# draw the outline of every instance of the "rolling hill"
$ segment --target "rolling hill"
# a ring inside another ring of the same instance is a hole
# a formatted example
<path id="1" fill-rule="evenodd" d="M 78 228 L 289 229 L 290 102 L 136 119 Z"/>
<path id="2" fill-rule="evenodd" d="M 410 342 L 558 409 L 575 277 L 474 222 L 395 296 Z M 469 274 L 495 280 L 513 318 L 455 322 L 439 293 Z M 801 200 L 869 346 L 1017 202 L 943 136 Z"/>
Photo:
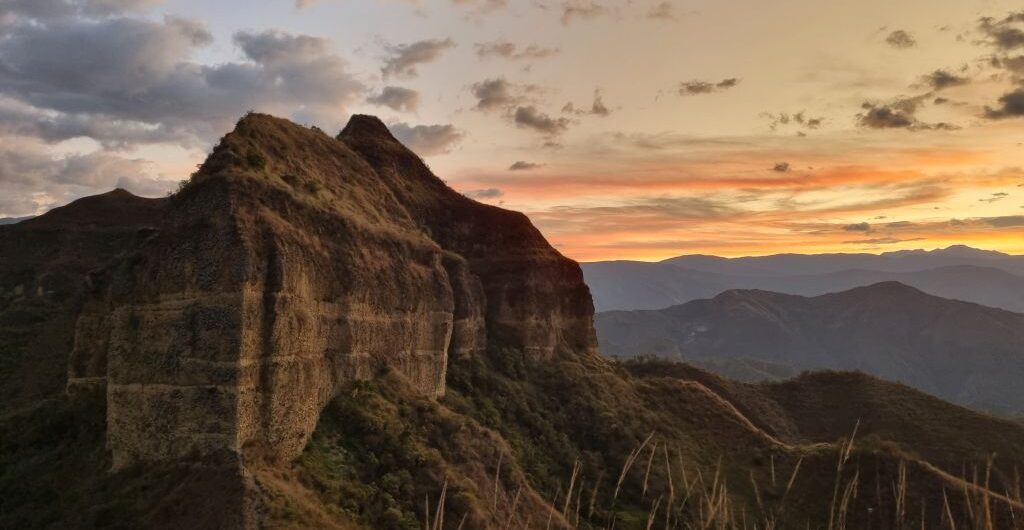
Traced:
<path id="1" fill-rule="evenodd" d="M 811 298 L 756 290 L 731 290 L 712 298 L 656 310 L 600 312 L 595 318 L 601 350 L 606 354 L 620 356 L 651 354 L 670 358 L 704 360 L 724 366 L 725 373 L 738 362 L 758 361 L 800 370 L 834 369 L 857 370 L 906 384 L 954 402 L 988 410 L 1024 411 L 1024 396 L 1019 391 L 1024 372 L 1024 314 L 933 296 L 897 282 L 887 282 Z"/>

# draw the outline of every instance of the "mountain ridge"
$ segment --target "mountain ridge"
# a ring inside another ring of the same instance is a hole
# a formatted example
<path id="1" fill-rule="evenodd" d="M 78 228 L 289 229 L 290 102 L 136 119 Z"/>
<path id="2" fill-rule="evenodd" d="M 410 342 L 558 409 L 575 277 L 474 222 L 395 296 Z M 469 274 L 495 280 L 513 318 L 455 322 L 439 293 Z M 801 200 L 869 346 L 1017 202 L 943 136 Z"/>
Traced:
<path id="1" fill-rule="evenodd" d="M 696 359 L 751 359 L 803 369 L 859 369 L 887 379 L 900 381 L 958 403 L 996 410 L 1017 411 L 1024 409 L 1024 402 L 1014 397 L 1014 378 L 1024 373 L 1024 314 L 962 301 L 942 299 L 898 282 L 885 282 L 841 292 L 808 297 L 757 290 L 729 290 L 713 298 L 693 301 L 659 310 L 617 311 L 597 313 L 596 320 L 602 351 L 614 355 L 651 354 Z"/>
<path id="2" fill-rule="evenodd" d="M 730 289 L 758 289 L 807 296 L 814 296 L 884 281 L 898 281 L 937 296 L 968 301 L 1019 312 L 1024 311 L 1024 277 L 990 264 L 954 264 L 901 272 L 879 270 L 863 267 L 851 267 L 832 272 L 783 274 L 766 268 L 751 269 L 752 265 L 741 265 L 731 273 L 689 268 L 673 263 L 616 261 L 583 263 L 582 267 L 598 311 L 618 310 L 657 309 L 712 296 Z"/>

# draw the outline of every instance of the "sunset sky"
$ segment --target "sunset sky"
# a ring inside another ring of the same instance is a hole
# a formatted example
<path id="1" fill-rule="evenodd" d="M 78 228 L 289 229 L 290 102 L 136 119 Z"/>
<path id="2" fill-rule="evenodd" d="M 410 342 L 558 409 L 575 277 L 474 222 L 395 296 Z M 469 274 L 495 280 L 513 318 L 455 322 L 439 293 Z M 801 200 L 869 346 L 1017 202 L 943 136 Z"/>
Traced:
<path id="1" fill-rule="evenodd" d="M 517 1 L 513 0 L 282 0 L 269 1 L 143 0 L 0 0 L 0 216 L 35 215 L 79 197 L 121 187 L 146 196 L 163 196 L 194 169 L 215 142 L 248 109 L 264 111 L 336 132 L 352 113 L 377 114 L 453 188 L 482 201 L 525 212 L 561 252 L 577 260 L 658 259 L 695 252 L 730 256 L 791 252 L 874 252 L 964 244 L 1024 255 L 1024 13 L 1018 0 L 834 0 Z"/>

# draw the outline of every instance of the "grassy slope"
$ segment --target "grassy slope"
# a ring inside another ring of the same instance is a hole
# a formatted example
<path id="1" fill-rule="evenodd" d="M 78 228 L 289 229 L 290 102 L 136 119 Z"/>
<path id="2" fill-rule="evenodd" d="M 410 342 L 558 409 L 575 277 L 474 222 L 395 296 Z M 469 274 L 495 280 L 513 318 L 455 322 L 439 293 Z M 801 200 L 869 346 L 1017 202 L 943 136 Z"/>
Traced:
<path id="1" fill-rule="evenodd" d="M 658 370 L 605 364 L 596 358 L 565 358 L 540 366 L 524 366 L 515 352 L 505 351 L 478 358 L 451 361 L 448 396 L 436 402 L 415 397 L 394 374 L 351 387 L 329 406 L 306 453 L 290 471 L 305 497 L 315 496 L 318 511 L 326 511 L 333 521 L 365 528 L 400 529 L 422 528 L 428 512 L 435 518 L 438 497 L 447 481 L 444 528 L 470 528 L 543 527 L 552 512 L 552 527 L 607 528 L 645 528 L 652 510 L 658 527 L 692 524 L 729 528 L 770 520 L 779 528 L 827 528 L 830 516 L 852 528 L 897 528 L 897 523 L 936 527 L 945 523 L 944 491 L 958 527 L 986 528 L 982 515 L 987 501 L 993 528 L 1012 528 L 1006 503 L 958 479 L 960 468 L 943 473 L 920 457 L 935 444 L 949 443 L 948 465 L 954 457 L 978 466 L 980 476 L 968 478 L 984 485 L 985 453 L 1024 438 L 1024 429 L 1005 428 L 1001 438 L 992 442 L 958 429 L 935 430 L 929 442 L 909 438 L 913 432 L 934 427 L 918 414 L 951 414 L 947 404 L 928 398 L 909 406 L 917 412 L 900 416 L 900 421 L 912 424 L 904 438 L 881 421 L 882 411 L 862 421 L 859 434 L 842 469 L 837 474 L 837 460 L 856 421 L 857 400 L 833 403 L 839 413 L 819 431 L 804 430 L 818 412 L 809 406 L 805 411 L 779 396 L 783 390 L 736 383 L 687 367 Z M 285 529 L 308 516 L 293 506 L 290 514 L 271 523 Z M 1019 496 L 998 473 L 993 467 L 991 488 Z M 638 446 L 643 447 L 615 492 L 623 465 Z M 844 395 L 846 389 L 839 380 L 836 389 L 818 385 L 806 390 Z M 1012 450 L 1000 463 L 1010 467 L 1022 461 Z M 975 428 L 996 421 L 975 414 Z M 881 396 L 890 396 L 892 385 L 882 384 Z M 894 397 L 910 399 L 904 392 L 900 386 Z M 790 384 L 797 388 L 808 383 L 805 378 Z M 904 491 L 901 501 L 892 491 Z"/>
<path id="2" fill-rule="evenodd" d="M 761 386 L 737 384 L 691 368 L 618 366 L 593 357 L 564 357 L 543 365 L 525 366 L 515 351 L 497 351 L 478 358 L 451 360 L 448 395 L 438 401 L 419 397 L 394 373 L 345 388 L 324 412 L 313 439 L 297 463 L 280 463 L 251 458 L 245 480 L 228 461 L 199 461 L 186 465 L 127 469 L 109 473 L 109 459 L 104 449 L 102 400 L 73 403 L 59 398 L 0 422 L 0 528 L 129 528 L 220 527 L 234 519 L 245 496 L 260 507 L 249 511 L 262 528 L 414 529 L 437 517 L 438 499 L 446 485 L 443 528 L 518 528 L 569 527 L 644 529 L 653 510 L 658 528 L 703 523 L 719 528 L 741 528 L 743 522 L 772 520 L 780 528 L 827 528 L 831 507 L 842 504 L 843 491 L 855 491 L 842 512 L 850 528 L 894 528 L 896 519 L 919 525 L 922 503 L 928 528 L 942 525 L 944 490 L 959 528 L 971 528 L 968 513 L 983 514 L 984 496 L 951 476 L 943 476 L 918 457 L 946 444 L 952 459 L 1005 450 L 989 480 L 994 490 L 1019 495 L 1005 470 L 1020 462 L 1013 448 L 1024 429 L 980 415 L 960 419 L 963 410 L 888 384 L 870 391 L 884 397 L 871 406 L 843 384 L 853 384 L 836 375 L 812 376 L 779 385 Z M 881 407 L 861 423 L 861 433 L 837 481 L 836 459 L 855 412 L 869 406 Z M 1013 528 L 1003 503 L 989 498 L 994 528 Z M 943 415 L 965 426 L 940 430 L 920 415 Z M 899 424 L 884 419 L 888 399 L 900 400 Z M 615 490 L 624 464 L 639 445 L 641 450 Z M 929 444 L 912 438 L 919 428 L 931 434 Z M 892 491 L 906 490 L 904 501 L 897 502 Z M 981 461 L 977 480 L 984 484 L 985 464 Z M 999 439 L 983 436 L 999 426 Z"/>

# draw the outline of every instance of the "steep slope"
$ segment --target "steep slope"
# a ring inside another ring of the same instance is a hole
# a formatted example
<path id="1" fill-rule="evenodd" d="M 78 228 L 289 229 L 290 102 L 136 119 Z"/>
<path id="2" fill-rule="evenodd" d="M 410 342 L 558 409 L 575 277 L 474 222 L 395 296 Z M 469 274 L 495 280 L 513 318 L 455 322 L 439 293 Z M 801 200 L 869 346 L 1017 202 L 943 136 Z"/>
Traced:
<path id="1" fill-rule="evenodd" d="M 19 371 L 53 375 L 14 407 L 5 397 L 0 426 L 0 528 L 418 529 L 609 528 L 692 527 L 738 529 L 748 517 L 779 528 L 823 528 L 838 510 L 828 492 L 849 473 L 834 473 L 845 445 L 806 438 L 777 401 L 704 373 L 687 378 L 639 377 L 597 355 L 592 306 L 579 267 L 553 250 L 523 215 L 471 202 L 446 187 L 376 119 L 357 115 L 337 138 L 269 116 L 251 115 L 240 121 L 178 195 L 158 201 L 96 199 L 103 208 L 65 211 L 54 237 L 68 237 L 72 226 L 113 232 L 53 252 L 84 256 L 68 276 L 81 292 L 74 307 L 54 308 L 52 324 L 23 331 L 27 341 L 63 332 L 48 356 L 20 355 L 14 363 Z M 886 485 L 903 475 L 907 502 L 930 507 L 919 522 L 935 524 L 949 512 L 963 525 L 982 509 L 972 504 L 983 495 L 991 520 L 1003 525 L 1021 504 L 975 486 L 942 510 L 942 492 L 966 489 L 958 479 L 897 447 L 880 444 L 850 451 L 865 477 Z M 841 511 L 852 527 L 886 528 L 882 521 L 918 524 L 891 498 L 866 498 Z M 11 231 L 3 259 L 31 279 L 50 266 L 44 255 L 22 262 L 16 249 L 33 247 L 36 233 Z M 1003 450 L 1003 443 L 969 438 L 978 455 Z M 993 464 L 1001 472 L 1024 462 L 1011 452 Z M 137 220 L 143 227 L 104 226 L 111 218 Z M 1007 434 L 1024 442 L 1024 431 Z"/>
<path id="2" fill-rule="evenodd" d="M 803 369 L 856 369 L 895 381 L 899 381 L 957 403 L 991 410 L 1024 411 L 1024 400 L 1018 391 L 1020 378 L 1024 376 L 1024 315 L 931 296 L 899 283 L 890 282 L 812 298 L 761 291 L 729 291 L 714 298 L 653 311 L 599 313 L 595 319 L 603 352 L 613 355 L 653 354 L 677 358 L 712 359 L 753 359 Z"/>
<path id="3" fill-rule="evenodd" d="M 853 260 L 845 257 L 833 267 L 814 267 L 815 256 L 792 257 L 797 263 L 790 272 L 783 272 L 788 261 L 778 257 L 781 264 L 759 268 L 759 264 L 704 256 L 689 256 L 684 259 L 656 263 L 620 261 L 586 263 L 582 265 L 586 279 L 592 290 L 598 311 L 652 309 L 659 309 L 717 295 L 729 289 L 757 289 L 804 296 L 814 296 L 887 281 L 898 281 L 936 296 L 972 302 L 1013 311 L 1024 312 L 1024 276 L 1012 274 L 990 262 L 988 266 L 970 265 L 953 265 L 903 272 L 853 268 L 824 273 L 796 274 L 796 270 L 878 265 L 877 256 L 864 255 L 861 259 Z M 726 272 L 712 272 L 706 269 L 719 269 Z"/>

